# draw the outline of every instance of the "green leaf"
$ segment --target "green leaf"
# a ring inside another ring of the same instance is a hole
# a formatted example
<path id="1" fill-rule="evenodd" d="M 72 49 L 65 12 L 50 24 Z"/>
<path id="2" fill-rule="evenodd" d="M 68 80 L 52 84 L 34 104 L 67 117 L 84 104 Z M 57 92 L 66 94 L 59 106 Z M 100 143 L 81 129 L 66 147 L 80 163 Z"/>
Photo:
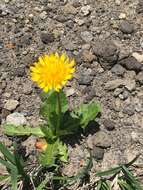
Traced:
<path id="1" fill-rule="evenodd" d="M 18 173 L 18 174 L 22 176 L 24 186 L 25 185 L 29 185 L 30 179 L 28 175 L 25 171 L 24 169 L 24 165 L 25 165 L 22 157 L 18 154 L 17 149 L 17 147 L 15 143 L 14 145 L 14 149 L 15 149 L 14 153 L 15 161 Z"/>
<path id="2" fill-rule="evenodd" d="M 7 183 L 5 182 L 10 180 L 10 175 L 4 175 L 2 176 L 1 174 L 0 179 L 0 185 L 4 183 Z"/>
<path id="3" fill-rule="evenodd" d="M 43 105 L 41 107 L 41 112 L 40 112 L 46 119 L 49 118 L 50 113 L 55 113 L 53 112 L 57 113 L 58 100 L 57 97 L 57 92 L 53 91 L 50 92 L 44 95 L 45 96 L 43 100 L 44 100 L 43 103 Z M 61 90 L 59 93 L 61 105 L 61 112 L 64 113 L 68 110 L 68 103 L 65 93 Z"/>
<path id="4" fill-rule="evenodd" d="M 46 177 L 40 184 L 36 189 L 37 190 L 44 190 L 47 183 L 48 183 L 49 179 L 49 177 Z"/>
<path id="5" fill-rule="evenodd" d="M 0 141 L 0 150 L 1 152 L 7 160 L 14 164 L 15 164 L 15 160 L 14 157 L 4 144 L 3 145 Z"/>
<path id="6" fill-rule="evenodd" d="M 59 141 L 58 145 L 58 149 L 59 153 L 58 152 L 59 156 L 59 159 L 64 162 L 67 162 L 68 160 L 68 150 L 66 144 L 62 143 L 64 142 Z"/>
<path id="7" fill-rule="evenodd" d="M 46 152 L 41 153 L 40 157 L 39 158 L 40 163 L 44 166 L 46 166 L 50 167 L 54 165 L 55 163 L 56 157 L 57 159 L 58 151 L 58 141 L 54 142 L 50 144 L 49 143 L 45 151 Z"/>
<path id="8" fill-rule="evenodd" d="M 57 137 L 55 135 L 55 131 L 54 131 L 50 128 L 48 127 L 50 126 L 44 125 L 39 126 L 41 127 L 41 131 L 44 133 L 46 140 L 50 143 L 51 143 L 56 140 Z"/>
<path id="9" fill-rule="evenodd" d="M 135 177 L 128 169 L 129 168 L 126 168 L 123 164 L 122 169 L 122 171 L 124 174 L 128 179 L 128 181 L 132 186 L 134 188 L 137 190 L 143 190 L 143 188 L 142 188 L 140 183 L 139 182 Z"/>
<path id="10" fill-rule="evenodd" d="M 75 114 L 79 116 L 80 120 L 81 127 L 84 128 L 88 125 L 89 122 L 95 120 L 96 117 L 99 112 L 101 112 L 101 108 L 100 107 L 97 103 L 93 102 L 92 102 L 88 104 L 83 104 L 78 108 L 77 108 L 74 110 Z"/>
<path id="11" fill-rule="evenodd" d="M 67 111 L 63 116 L 62 118 L 62 122 L 59 132 L 59 136 L 63 136 L 68 135 L 75 133 L 79 130 L 80 126 L 80 120 L 78 116 L 71 112 Z"/>
<path id="12" fill-rule="evenodd" d="M 113 175 L 121 171 L 122 169 L 120 166 L 118 167 L 112 168 L 106 171 L 97 172 L 96 175 L 96 176 L 100 177 L 105 176 Z"/>
<path id="13" fill-rule="evenodd" d="M 17 170 L 11 170 L 11 180 L 12 186 L 12 190 L 17 190 L 17 186 L 18 182 L 17 184 L 18 178 L 18 174 Z"/>
<path id="14" fill-rule="evenodd" d="M 32 135 L 40 137 L 44 137 L 45 136 L 40 127 L 32 128 L 28 126 L 16 126 L 11 124 L 7 124 L 5 125 L 4 126 L 4 132 L 6 135 L 13 136 L 25 136 L 25 135 L 27 136 Z"/>
<path id="15" fill-rule="evenodd" d="M 5 166 L 8 170 L 13 170 L 17 169 L 16 166 L 11 163 L 9 163 L 9 162 L 4 160 L 0 158 L 0 163 Z"/>
<path id="16" fill-rule="evenodd" d="M 125 181 L 122 179 L 123 180 L 118 179 L 118 183 L 122 190 L 133 190 L 131 186 Z"/>

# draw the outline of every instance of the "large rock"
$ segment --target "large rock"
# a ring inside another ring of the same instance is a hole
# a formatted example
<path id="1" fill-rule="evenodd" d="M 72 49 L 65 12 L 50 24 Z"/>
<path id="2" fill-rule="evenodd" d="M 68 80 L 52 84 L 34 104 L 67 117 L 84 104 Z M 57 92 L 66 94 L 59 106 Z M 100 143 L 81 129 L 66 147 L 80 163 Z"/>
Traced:
<path id="1" fill-rule="evenodd" d="M 103 68 L 108 69 L 109 69 L 116 63 L 117 63 L 118 58 L 119 56 L 119 52 L 116 46 L 113 42 L 114 41 L 109 40 L 105 40 L 103 41 L 96 41 L 96 42 L 93 46 L 93 51 L 94 53 L 98 58 Z"/>

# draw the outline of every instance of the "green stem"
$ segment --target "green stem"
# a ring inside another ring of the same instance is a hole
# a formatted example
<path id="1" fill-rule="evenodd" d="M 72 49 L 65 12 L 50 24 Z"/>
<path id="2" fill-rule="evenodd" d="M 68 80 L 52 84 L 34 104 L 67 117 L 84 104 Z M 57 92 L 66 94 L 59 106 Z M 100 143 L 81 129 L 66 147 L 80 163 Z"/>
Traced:
<path id="1" fill-rule="evenodd" d="M 57 92 L 57 108 L 58 120 L 57 124 L 56 133 L 57 137 L 59 137 L 59 133 L 61 121 L 61 104 L 60 97 L 60 93 Z"/>

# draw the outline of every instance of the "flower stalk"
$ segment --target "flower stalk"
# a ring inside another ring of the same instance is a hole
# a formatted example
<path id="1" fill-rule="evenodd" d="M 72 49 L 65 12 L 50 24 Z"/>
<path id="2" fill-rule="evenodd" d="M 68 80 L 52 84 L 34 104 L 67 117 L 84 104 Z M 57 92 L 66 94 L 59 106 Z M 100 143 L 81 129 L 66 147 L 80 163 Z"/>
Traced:
<path id="1" fill-rule="evenodd" d="M 59 137 L 59 133 L 61 121 L 61 106 L 60 93 L 57 92 L 57 110 L 58 118 L 56 132 L 56 136 Z"/>

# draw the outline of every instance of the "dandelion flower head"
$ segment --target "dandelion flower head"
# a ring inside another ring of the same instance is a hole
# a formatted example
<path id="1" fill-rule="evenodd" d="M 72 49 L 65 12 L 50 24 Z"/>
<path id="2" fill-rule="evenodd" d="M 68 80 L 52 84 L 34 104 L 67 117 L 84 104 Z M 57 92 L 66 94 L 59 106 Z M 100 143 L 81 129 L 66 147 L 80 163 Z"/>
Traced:
<path id="1" fill-rule="evenodd" d="M 50 55 L 45 54 L 45 55 L 39 57 L 38 61 L 33 64 L 34 65 L 30 67 L 31 72 L 31 76 L 32 80 L 38 84 L 38 86 L 46 92 L 47 92 L 50 90 L 52 90 L 59 91 L 67 82 L 69 80 L 73 77 L 73 73 L 75 72 L 75 63 L 74 59 L 70 60 L 66 54 L 59 55 L 58 53 L 53 53 L 55 54 L 48 54 Z"/>

